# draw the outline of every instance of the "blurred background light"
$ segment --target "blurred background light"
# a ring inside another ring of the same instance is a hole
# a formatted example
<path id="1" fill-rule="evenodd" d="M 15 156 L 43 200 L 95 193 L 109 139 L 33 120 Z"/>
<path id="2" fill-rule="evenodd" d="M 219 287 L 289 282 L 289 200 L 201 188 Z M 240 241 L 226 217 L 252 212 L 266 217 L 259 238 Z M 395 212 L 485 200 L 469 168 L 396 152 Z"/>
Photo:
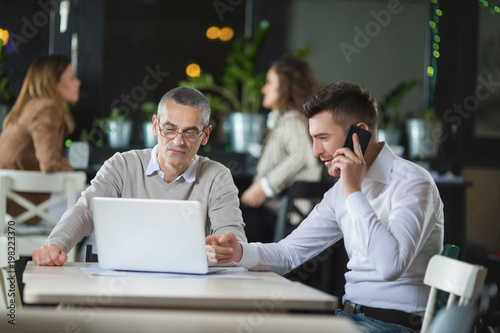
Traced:
<path id="1" fill-rule="evenodd" d="M 220 37 L 221 31 L 218 27 L 212 26 L 207 29 L 206 34 L 207 38 L 212 39 L 216 39 Z"/>
<path id="2" fill-rule="evenodd" d="M 199 65 L 194 63 L 190 64 L 186 67 L 186 74 L 191 77 L 199 77 L 200 75 L 201 70 Z"/>
<path id="3" fill-rule="evenodd" d="M 223 41 L 227 41 L 231 40 L 234 35 L 234 33 L 233 29 L 228 27 L 225 27 L 220 30 L 220 34 L 219 39 Z"/>

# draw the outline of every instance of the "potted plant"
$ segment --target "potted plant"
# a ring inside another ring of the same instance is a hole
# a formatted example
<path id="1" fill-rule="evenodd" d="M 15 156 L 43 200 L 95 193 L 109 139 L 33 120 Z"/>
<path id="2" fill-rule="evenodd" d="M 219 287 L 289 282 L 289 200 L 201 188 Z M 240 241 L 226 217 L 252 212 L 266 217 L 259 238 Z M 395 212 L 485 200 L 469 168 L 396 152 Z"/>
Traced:
<path id="1" fill-rule="evenodd" d="M 384 141 L 391 146 L 396 146 L 400 145 L 402 129 L 402 125 L 405 123 L 406 115 L 401 112 L 400 105 L 407 96 L 414 88 L 418 86 L 419 81 L 415 79 L 407 81 L 403 81 L 396 86 L 392 91 L 387 94 L 383 101 L 379 106 L 379 121 L 378 138 L 380 141 Z"/>
<path id="2" fill-rule="evenodd" d="M 153 133 L 152 129 L 153 125 L 152 121 L 153 115 L 157 114 L 157 104 L 151 101 L 146 101 L 140 105 L 140 110 L 144 115 L 144 119 L 142 123 L 142 128 L 144 144 L 145 147 L 154 147 L 157 143 L 157 137 Z"/>
<path id="3" fill-rule="evenodd" d="M 108 145 L 113 148 L 118 148 L 127 147 L 130 145 L 132 136 L 132 121 L 127 119 L 128 118 L 120 113 L 119 108 L 112 108 L 110 115 L 105 122 L 106 126 L 106 130 L 108 141 Z"/>
<path id="4" fill-rule="evenodd" d="M 119 108 L 113 108 L 108 118 L 94 118 L 90 130 L 82 129 L 80 136 L 80 141 L 76 141 L 66 140 L 66 146 L 68 149 L 68 158 L 70 162 L 75 169 L 87 169 L 90 157 L 90 153 L 92 146 L 100 147 L 104 146 L 104 136 L 107 136 L 108 144 L 110 148 L 121 148 L 130 146 L 132 134 L 132 121 L 120 114 Z"/>
<path id="5" fill-rule="evenodd" d="M 408 138 L 408 158 L 415 160 L 424 160 L 437 157 L 439 145 L 439 138 L 434 138 L 434 130 L 439 127 L 439 121 L 435 113 L 434 108 L 430 108 L 424 113 L 423 117 L 419 117 L 412 115 L 405 121 L 406 131 Z"/>
<path id="6" fill-rule="evenodd" d="M 104 146 L 104 137 L 107 130 L 106 119 L 95 118 L 93 121 L 90 130 L 82 129 L 79 137 L 80 141 L 73 141 L 69 139 L 66 140 L 65 144 L 68 150 L 68 159 L 73 167 L 76 169 L 87 169 L 89 165 L 91 151 L 93 146 L 98 147 Z"/>
<path id="7" fill-rule="evenodd" d="M 238 152 L 247 152 L 248 144 L 255 143 L 260 140 L 265 124 L 265 116 L 259 112 L 262 98 L 261 89 L 265 82 L 265 73 L 256 73 L 254 69 L 253 60 L 257 53 L 262 40 L 269 28 L 269 23 L 262 20 L 251 38 L 243 36 L 236 40 L 233 47 L 226 60 L 227 65 L 220 82 L 216 82 L 212 74 L 208 73 L 202 73 L 197 77 L 191 77 L 186 80 L 179 82 L 179 86 L 188 86 L 204 91 L 211 104 L 212 110 L 226 115 L 226 124 L 229 128 L 232 150 Z"/>

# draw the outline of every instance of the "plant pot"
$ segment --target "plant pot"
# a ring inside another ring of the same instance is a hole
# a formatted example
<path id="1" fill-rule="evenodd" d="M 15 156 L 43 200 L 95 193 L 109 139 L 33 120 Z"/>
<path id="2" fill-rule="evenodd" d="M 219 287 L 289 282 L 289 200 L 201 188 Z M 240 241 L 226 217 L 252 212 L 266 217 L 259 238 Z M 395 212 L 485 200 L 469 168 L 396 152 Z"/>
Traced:
<path id="1" fill-rule="evenodd" d="M 153 134 L 152 127 L 153 129 L 153 123 L 150 121 L 144 121 L 142 124 L 143 138 L 145 147 L 150 148 L 154 147 L 157 143 L 158 142 L 157 138 L 158 137 Z"/>
<path id="2" fill-rule="evenodd" d="M 391 148 L 395 154 L 402 157 L 405 149 L 403 145 L 401 145 L 402 130 L 401 128 L 397 128 L 389 131 L 385 129 L 380 129 L 376 132 L 378 133 L 378 138 L 379 142 L 385 141 L 384 142 Z"/>
<path id="3" fill-rule="evenodd" d="M 230 127 L 230 142 L 234 152 L 243 153 L 247 153 L 248 151 L 249 145 L 255 144 L 259 144 L 265 127 L 265 116 L 262 114 L 250 114 L 238 112 L 235 112 L 228 115 Z"/>
<path id="4" fill-rule="evenodd" d="M 72 143 L 68 150 L 68 159 L 70 163 L 75 169 L 79 169 L 83 170 L 88 168 L 89 163 L 90 151 L 90 144 L 87 142 L 81 141 L 72 142 Z"/>
<path id="5" fill-rule="evenodd" d="M 113 148 L 120 148 L 127 147 L 130 145 L 132 134 L 132 121 L 120 121 L 110 120 L 107 121 L 108 131 L 107 135 L 108 137 L 108 145 Z"/>
<path id="6" fill-rule="evenodd" d="M 3 123 L 4 119 L 6 116 L 9 110 L 8 105 L 4 104 L 0 104 L 0 134 L 2 131 L 3 127 Z"/>
<path id="7" fill-rule="evenodd" d="M 391 147 L 400 145 L 402 132 L 400 129 L 394 129 L 389 131 L 385 129 L 379 129 L 378 132 L 378 140 L 386 142 Z"/>
<path id="8" fill-rule="evenodd" d="M 408 156 L 410 159 L 421 160 L 429 159 L 437 156 L 438 148 L 438 144 L 437 140 L 433 140 L 432 133 L 435 126 L 432 122 L 426 122 L 421 119 L 408 119 L 405 123 L 408 140 Z"/>

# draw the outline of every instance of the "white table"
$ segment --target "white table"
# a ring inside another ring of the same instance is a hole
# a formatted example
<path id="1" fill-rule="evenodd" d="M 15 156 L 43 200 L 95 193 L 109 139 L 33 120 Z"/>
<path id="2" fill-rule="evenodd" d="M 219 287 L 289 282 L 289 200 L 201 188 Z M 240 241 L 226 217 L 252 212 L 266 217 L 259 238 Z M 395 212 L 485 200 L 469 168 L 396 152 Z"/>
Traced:
<path id="1" fill-rule="evenodd" d="M 80 311 L 57 311 L 45 308 L 26 308 L 16 313 L 16 326 L 7 324 L 6 316 L 0 310 L 0 332 L 96 332 L 119 333 L 127 332 L 176 333 L 192 333 L 197 332 L 210 333 L 233 332 L 272 333 L 278 332 L 297 333 L 309 332 L 320 333 L 360 333 L 354 325 L 346 319 L 328 315 L 275 314 L 254 312 L 250 313 L 212 311 L 141 309 L 112 309 L 102 308 L 91 311 L 84 309 Z"/>
<path id="2" fill-rule="evenodd" d="M 32 304 L 42 304 L 59 303 L 81 307 L 92 307 L 97 308 L 110 307 L 224 310 L 270 312 L 285 312 L 289 310 L 312 310 L 324 312 L 333 312 L 337 307 L 338 301 L 336 297 L 297 282 L 293 282 L 272 272 L 251 272 L 261 279 L 232 279 L 186 278 L 123 277 L 103 276 L 90 276 L 82 271 L 80 267 L 87 267 L 89 263 L 72 262 L 60 267 L 36 266 L 33 262 L 29 262 L 24 272 L 24 302 Z"/>

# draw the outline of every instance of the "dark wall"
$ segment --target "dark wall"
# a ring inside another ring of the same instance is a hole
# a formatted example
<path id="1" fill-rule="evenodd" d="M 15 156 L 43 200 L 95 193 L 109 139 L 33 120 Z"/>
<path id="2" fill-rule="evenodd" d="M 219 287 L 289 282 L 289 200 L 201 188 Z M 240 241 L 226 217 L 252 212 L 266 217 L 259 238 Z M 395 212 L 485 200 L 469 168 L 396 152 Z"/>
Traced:
<path id="1" fill-rule="evenodd" d="M 478 3 L 466 0 L 450 1 L 440 1 L 440 6 L 444 14 L 439 23 L 439 27 L 441 39 L 440 48 L 441 57 L 438 61 L 438 80 L 435 95 L 435 104 L 437 112 L 441 117 L 444 131 L 443 135 L 435 139 L 441 140 L 443 151 L 443 159 L 449 162 L 448 167 L 457 174 L 460 174 L 462 168 L 475 162 L 471 154 L 476 155 L 473 151 L 469 151 L 467 142 L 473 140 L 471 131 L 473 127 L 473 117 L 464 117 L 455 111 L 457 106 L 462 105 L 467 96 L 474 96 L 475 90 L 477 59 L 478 29 Z"/>
<path id="2" fill-rule="evenodd" d="M 12 90 L 19 90 L 21 86 L 25 74 L 31 62 L 39 55 L 48 53 L 50 20 L 50 7 L 32 5 L 36 2 L 32 0 L 18 0 L 14 1 L 4 0 L 0 0 L 0 27 L 9 31 L 10 35 L 9 41 L 14 43 L 14 50 L 6 55 L 6 70 Z"/>
<path id="3" fill-rule="evenodd" d="M 179 81 L 186 78 L 185 67 L 192 62 L 198 63 L 204 71 L 220 76 L 225 64 L 225 57 L 231 48 L 231 43 L 218 40 L 210 40 L 205 37 L 205 31 L 212 25 L 220 27 L 229 26 L 235 30 L 235 36 L 239 36 L 243 33 L 244 13 L 244 5 L 237 6 L 231 11 L 226 11 L 221 20 L 212 1 L 144 1 L 130 0 L 126 1 L 107 1 L 104 6 L 103 91 L 103 100 L 101 106 L 104 112 L 114 106 L 118 106 L 124 111 L 129 110 L 132 104 L 149 100 L 157 102 L 166 91 L 176 86 Z"/>
<path id="4" fill-rule="evenodd" d="M 176 86 L 178 82 L 186 78 L 185 69 L 190 62 L 197 62 L 203 70 L 214 74 L 216 78 L 222 74 L 232 41 L 208 40 L 204 34 L 209 26 L 232 27 L 235 33 L 233 40 L 243 34 L 245 15 L 245 1 L 206 1 L 202 0 L 180 1 L 138 0 L 99 0 L 71 1 L 68 29 L 65 33 L 59 33 L 59 0 L 22 0 L 16 1 L 0 0 L 0 23 L 14 35 L 20 35 L 23 43 L 18 43 L 18 52 L 9 59 L 9 75 L 15 88 L 19 88 L 29 65 L 38 55 L 49 53 L 49 48 L 55 53 L 71 54 L 71 36 L 77 32 L 79 41 L 78 60 L 78 75 L 82 82 L 80 100 L 73 109 L 78 126 L 72 138 L 78 138 L 81 128 L 89 128 L 94 118 L 108 115 L 112 107 L 118 107 L 134 118 L 142 117 L 132 110 L 132 105 L 146 101 L 157 102 L 166 91 Z M 52 31 L 49 17 L 49 11 L 55 12 Z M 32 33 L 26 26 L 33 27 L 38 31 Z M 45 16 L 47 22 L 38 22 Z"/>

